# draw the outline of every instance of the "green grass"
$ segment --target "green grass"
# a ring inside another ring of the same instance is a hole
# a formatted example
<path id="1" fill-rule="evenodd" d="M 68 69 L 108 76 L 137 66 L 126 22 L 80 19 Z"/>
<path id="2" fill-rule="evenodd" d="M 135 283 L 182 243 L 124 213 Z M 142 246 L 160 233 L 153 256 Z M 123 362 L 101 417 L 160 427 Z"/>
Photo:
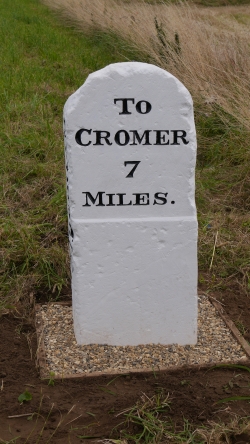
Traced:
<path id="1" fill-rule="evenodd" d="M 199 225 L 199 257 L 200 283 L 205 283 L 206 289 L 228 290 L 233 284 L 234 290 L 243 292 L 247 295 L 250 290 L 250 260 L 249 237 L 250 184 L 249 165 L 250 160 L 249 141 L 249 132 L 234 121 L 232 117 L 226 114 L 216 106 L 212 106 L 196 104 L 196 121 L 198 140 L 198 147 L 196 181 L 196 197 Z M 213 250 L 215 245 L 215 253 L 211 267 Z"/>
<path id="2" fill-rule="evenodd" d="M 169 415 L 172 403 L 170 399 L 163 394 L 163 392 L 150 398 L 143 394 L 136 404 L 121 415 L 126 418 L 112 433 L 112 436 L 119 437 L 120 439 L 109 440 L 118 444 L 159 444 L 163 443 L 180 444 L 205 444 L 209 443 L 220 444 L 227 442 L 236 442 L 235 438 L 239 440 L 241 436 L 249 437 L 249 417 L 239 417 L 235 415 L 228 424 L 222 422 L 216 423 L 211 421 L 205 425 L 196 426 L 184 418 L 181 425 L 174 424 Z M 242 397 L 232 397 L 224 402 L 242 400 Z M 246 401 L 250 397 L 245 397 Z"/>
<path id="3" fill-rule="evenodd" d="M 66 204 L 64 154 L 62 127 L 62 112 L 65 101 L 85 80 L 88 74 L 114 62 L 129 60 L 149 61 L 148 54 L 139 54 L 129 49 L 127 44 L 112 33 L 83 34 L 49 10 L 37 0 L 0 0 L 1 69 L 0 84 L 0 106 L 2 130 L 0 134 L 1 160 L 1 190 L 0 209 L 1 215 L 0 238 L 1 264 L 0 287 L 0 307 L 8 308 L 20 301 L 27 307 L 34 295 L 37 301 L 56 299 L 70 295 L 70 283 Z M 199 281 L 202 289 L 226 291 L 231 288 L 250 294 L 250 248 L 249 243 L 250 221 L 249 133 L 214 103 L 208 104 L 195 100 L 195 112 L 198 140 L 198 149 L 196 183 L 196 194 L 199 224 Z"/>
<path id="4" fill-rule="evenodd" d="M 27 303 L 31 292 L 37 297 L 55 298 L 70 292 L 65 184 L 64 150 L 62 128 L 62 110 L 67 97 L 81 86 L 90 72 L 100 69 L 110 63 L 136 58 L 136 54 L 125 48 L 123 42 L 114 36 L 106 34 L 84 36 L 54 17 L 53 13 L 36 0 L 0 0 L 1 69 L 0 84 L 1 99 L 0 103 L 1 123 L 2 130 L 0 134 L 1 160 L 1 225 L 0 229 L 1 269 L 1 286 L 0 306 L 7 307 L 12 303 L 21 299 Z"/>

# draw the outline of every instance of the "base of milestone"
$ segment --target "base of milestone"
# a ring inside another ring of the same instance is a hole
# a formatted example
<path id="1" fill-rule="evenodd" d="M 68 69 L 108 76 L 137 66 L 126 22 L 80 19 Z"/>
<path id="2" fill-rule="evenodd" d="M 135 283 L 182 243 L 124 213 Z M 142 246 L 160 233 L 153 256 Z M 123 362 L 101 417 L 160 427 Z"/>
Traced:
<path id="1" fill-rule="evenodd" d="M 36 305 L 36 317 L 37 339 L 38 346 L 37 355 L 41 378 L 49 378 L 52 371 L 57 379 L 77 378 L 107 375 L 112 376 L 125 374 L 144 373 L 151 373 L 157 371 L 177 371 L 181 369 L 208 368 L 220 364 L 244 364 L 250 356 L 250 347 L 245 339 L 241 335 L 222 307 L 213 296 L 198 295 L 198 342 L 194 345 L 181 346 L 177 344 L 168 345 L 152 344 L 146 344 L 135 346 L 117 346 L 92 344 L 86 345 L 77 345 L 74 334 L 71 303 L 52 303 L 45 305 Z"/>
<path id="2" fill-rule="evenodd" d="M 78 344 L 104 344 L 120 346 L 146 344 L 177 344 L 181 345 L 196 344 L 197 340 L 197 220 L 190 218 L 157 218 L 134 220 L 105 220 L 71 223 L 75 234 L 71 254 L 73 312 L 75 336 Z"/>

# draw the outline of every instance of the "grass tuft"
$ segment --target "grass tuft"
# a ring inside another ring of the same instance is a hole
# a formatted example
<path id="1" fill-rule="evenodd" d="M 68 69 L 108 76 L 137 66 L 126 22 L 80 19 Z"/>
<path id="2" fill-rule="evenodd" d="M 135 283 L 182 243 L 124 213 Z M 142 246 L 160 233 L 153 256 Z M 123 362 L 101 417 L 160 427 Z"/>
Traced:
<path id="1" fill-rule="evenodd" d="M 136 405 L 127 411 L 122 413 L 127 419 L 119 425 L 119 432 L 117 432 L 118 428 L 113 432 L 114 438 L 107 439 L 101 442 L 108 444 L 159 444 L 164 443 L 175 444 L 179 443 L 188 444 L 218 444 L 236 442 L 240 441 L 240 437 L 244 438 L 244 442 L 250 441 L 250 421 L 248 417 L 241 417 L 234 415 L 227 425 L 222 422 L 218 423 L 211 421 L 200 427 L 196 427 L 184 418 L 182 425 L 173 424 L 168 415 L 170 407 L 170 400 L 161 393 L 150 398 L 145 395 L 143 395 Z M 236 400 L 233 397 L 224 402 Z M 119 434 L 119 439 L 116 438 Z"/>
<path id="2" fill-rule="evenodd" d="M 59 22 L 47 7 L 34 0 L 5 0 L 1 5 L 0 28 L 2 43 L 0 90 L 1 97 L 0 106 L 1 121 L 3 129 L 0 134 L 1 152 L 1 197 L 0 211 L 1 215 L 0 236 L 1 271 L 0 276 L 0 309 L 7 310 L 21 301 L 23 307 L 28 306 L 32 294 L 38 301 L 55 300 L 70 295 L 70 277 L 68 251 L 68 237 L 66 203 L 64 153 L 62 126 L 62 109 L 69 95 L 82 85 L 90 72 L 100 69 L 112 62 L 116 62 L 137 57 L 131 50 L 126 50 L 121 39 L 109 33 L 84 36 L 71 27 Z"/>

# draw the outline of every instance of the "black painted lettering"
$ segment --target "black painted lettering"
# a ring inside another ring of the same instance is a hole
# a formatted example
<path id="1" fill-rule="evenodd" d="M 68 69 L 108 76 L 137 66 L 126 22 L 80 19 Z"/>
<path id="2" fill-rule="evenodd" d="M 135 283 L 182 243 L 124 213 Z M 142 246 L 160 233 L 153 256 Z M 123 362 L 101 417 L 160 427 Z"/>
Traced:
<path id="1" fill-rule="evenodd" d="M 170 144 L 173 145 L 180 145 L 180 143 L 178 143 L 178 139 L 181 139 L 184 144 L 186 145 L 190 142 L 186 140 L 187 132 L 183 130 L 171 130 L 171 131 L 173 134 L 173 143 Z M 177 134 L 180 133 L 182 134 Z"/>
<path id="2" fill-rule="evenodd" d="M 169 140 L 166 141 L 166 135 L 169 135 L 169 131 L 167 130 L 154 130 L 156 134 L 156 143 L 153 145 L 169 145 Z M 162 133 L 167 133 L 165 134 L 164 134 Z"/>
<path id="3" fill-rule="evenodd" d="M 132 114 L 132 113 L 128 111 L 128 102 L 132 102 L 133 104 L 135 103 L 135 99 L 131 98 L 116 98 L 118 99 L 114 99 L 114 104 L 121 101 L 122 103 L 122 112 L 119 112 L 119 115 L 124 115 Z"/>
<path id="4" fill-rule="evenodd" d="M 116 195 L 114 194 L 107 194 L 105 195 L 109 197 L 109 203 L 105 206 L 115 206 L 115 204 L 113 202 L 113 197 Z"/>
<path id="5" fill-rule="evenodd" d="M 104 143 L 102 143 L 102 139 L 104 139 L 107 145 L 111 145 L 113 144 L 109 141 L 110 133 L 111 132 L 105 131 L 94 131 L 92 132 L 96 133 L 96 143 L 92 144 L 96 146 L 104 145 Z"/>
<path id="6" fill-rule="evenodd" d="M 142 114 L 146 114 L 150 112 L 152 108 L 152 106 L 148 101 L 142 100 L 143 101 L 139 101 L 136 105 L 136 109 L 138 113 Z"/>
<path id="7" fill-rule="evenodd" d="M 82 129 L 84 128 L 81 129 L 76 132 L 75 139 L 78 144 L 82 146 L 89 146 L 91 143 L 91 141 L 86 142 L 88 143 L 83 143 L 82 138 L 82 134 L 85 132 L 90 135 L 92 131 L 90 128 L 90 130 L 88 129 Z"/>
<path id="8" fill-rule="evenodd" d="M 93 197 L 91 193 L 89 192 L 82 192 L 82 194 L 84 194 L 86 198 L 86 200 L 85 204 L 81 205 L 84 207 L 90 207 L 89 200 L 94 204 L 95 204 L 98 199 L 98 202 L 96 206 L 105 206 L 105 204 L 103 202 L 103 194 L 104 196 L 105 192 L 98 192 L 96 196 L 97 197 Z"/>
<path id="9" fill-rule="evenodd" d="M 154 197 L 155 199 L 153 203 L 153 205 L 165 205 L 167 202 L 167 197 L 168 193 L 158 192 L 159 193 L 155 193 Z"/>
<path id="10" fill-rule="evenodd" d="M 134 166 L 126 177 L 127 178 L 131 178 L 131 177 L 133 178 L 134 173 L 136 169 L 141 161 L 125 161 L 124 164 L 125 168 L 128 165 L 132 165 L 130 164 L 134 165 Z"/>
<path id="11" fill-rule="evenodd" d="M 126 193 L 117 193 L 117 195 L 119 198 L 119 204 L 118 202 L 117 206 L 128 206 L 132 205 L 132 201 L 131 201 L 128 203 L 124 203 L 124 196 L 126 196 Z"/>
<path id="12" fill-rule="evenodd" d="M 114 138 L 116 143 L 120 146 L 123 146 L 128 145 L 129 141 L 130 141 L 130 137 L 128 132 L 124 130 L 121 130 L 116 133 Z M 122 137 L 121 137 L 123 134 L 123 142 L 121 141 Z"/>
<path id="13" fill-rule="evenodd" d="M 130 145 L 136 145 L 141 144 L 145 136 L 145 139 L 143 145 L 152 145 L 149 141 L 149 133 L 153 131 L 149 130 L 145 130 L 141 137 L 140 135 L 139 135 L 137 130 L 130 130 L 129 132 L 133 134 L 133 143 L 130 143 Z M 138 143 L 135 142 L 137 141 Z"/>
<path id="14" fill-rule="evenodd" d="M 136 196 L 134 205 L 138 206 L 139 205 L 148 205 L 150 204 L 149 197 L 149 193 L 133 193 L 134 196 Z"/>

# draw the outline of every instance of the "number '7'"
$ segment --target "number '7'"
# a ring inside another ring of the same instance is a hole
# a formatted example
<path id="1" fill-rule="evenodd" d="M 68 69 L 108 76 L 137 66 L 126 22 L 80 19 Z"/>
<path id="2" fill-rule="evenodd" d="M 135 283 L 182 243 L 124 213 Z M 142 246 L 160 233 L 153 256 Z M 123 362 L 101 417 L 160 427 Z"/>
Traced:
<path id="1" fill-rule="evenodd" d="M 133 175 L 140 162 L 141 161 L 125 161 L 124 164 L 125 168 L 128 165 L 134 165 L 134 166 L 126 177 L 127 178 L 132 177 L 133 179 Z"/>

